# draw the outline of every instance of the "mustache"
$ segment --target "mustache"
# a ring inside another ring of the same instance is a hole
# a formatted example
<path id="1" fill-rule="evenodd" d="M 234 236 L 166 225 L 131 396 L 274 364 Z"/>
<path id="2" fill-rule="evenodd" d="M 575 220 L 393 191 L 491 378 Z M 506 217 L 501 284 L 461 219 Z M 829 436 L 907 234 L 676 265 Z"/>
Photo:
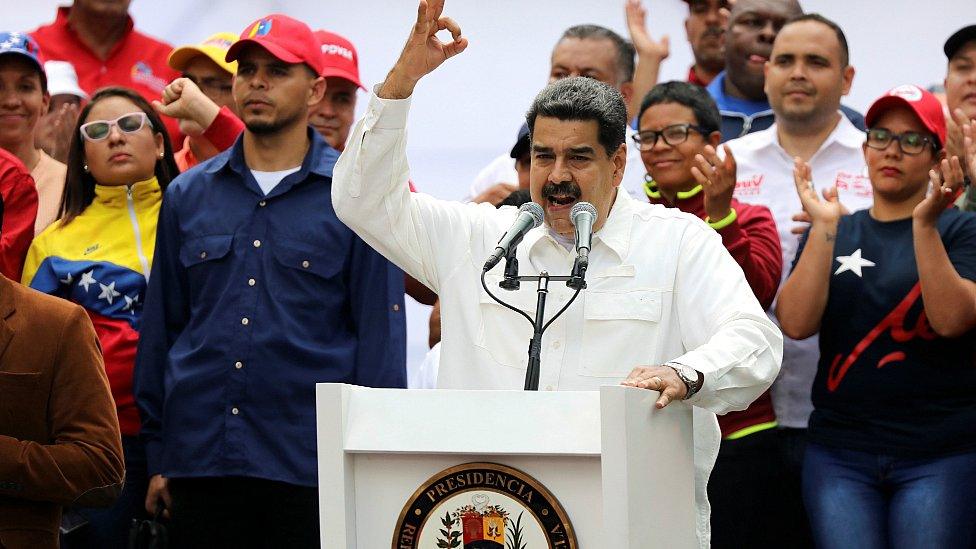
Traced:
<path id="1" fill-rule="evenodd" d="M 548 182 L 543 186 L 541 194 L 543 198 L 547 199 L 553 196 L 567 195 L 578 199 L 581 195 L 581 190 L 578 184 L 572 181 L 557 183 Z"/>
<path id="2" fill-rule="evenodd" d="M 703 38 L 708 37 L 712 37 L 719 38 L 723 36 L 725 31 L 723 27 L 715 25 L 717 26 L 708 26 L 705 31 L 702 35 Z"/>

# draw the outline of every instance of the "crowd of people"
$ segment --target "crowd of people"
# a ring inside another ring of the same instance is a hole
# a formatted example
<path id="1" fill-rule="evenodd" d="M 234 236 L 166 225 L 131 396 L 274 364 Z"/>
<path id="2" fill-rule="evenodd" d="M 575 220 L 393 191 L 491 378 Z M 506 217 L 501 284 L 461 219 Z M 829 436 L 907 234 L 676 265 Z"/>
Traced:
<path id="1" fill-rule="evenodd" d="M 388 78 L 370 90 L 360 78 L 356 47 L 341 35 L 277 13 L 175 48 L 135 29 L 127 0 L 77 0 L 31 32 L 0 31 L 0 547 L 124 548 L 135 520 L 160 517 L 175 547 L 317 547 L 319 543 L 314 385 L 322 381 L 394 388 L 518 389 L 524 383 L 528 326 L 482 290 L 482 263 L 526 201 L 542 205 L 546 224 L 528 233 L 516 252 L 524 269 L 568 271 L 576 256 L 571 207 L 586 200 L 597 212 L 586 290 L 546 332 L 539 387 L 545 390 L 591 390 L 612 382 L 658 391 L 658 409 L 681 399 L 694 407 L 697 532 L 701 547 L 974 547 L 976 538 L 976 187 L 976 24 L 967 24 L 946 39 L 944 96 L 898 81 L 862 114 L 842 104 L 856 77 L 844 29 L 794 0 L 687 0 L 685 30 L 695 58 L 685 81 L 658 82 L 669 41 L 650 36 L 641 0 L 624 0 L 628 36 L 588 23 L 566 29 L 551 50 L 549 83 L 536 97 L 514 142 L 477 174 L 463 202 L 436 200 L 411 180 L 406 155 L 407 116 L 418 81 L 469 46 L 459 23 L 443 15 L 444 0 L 420 0 L 416 21 Z M 430 351 L 419 371 L 407 374 L 405 296 L 430 305 Z M 503 296 L 516 310 L 535 311 L 535 292 L 527 288 Z M 574 289 L 552 286 L 549 301 L 568 303 Z M 504 276 L 501 264 L 483 274 L 495 288 Z M 354 120 L 360 94 L 370 102 L 363 119 Z"/>

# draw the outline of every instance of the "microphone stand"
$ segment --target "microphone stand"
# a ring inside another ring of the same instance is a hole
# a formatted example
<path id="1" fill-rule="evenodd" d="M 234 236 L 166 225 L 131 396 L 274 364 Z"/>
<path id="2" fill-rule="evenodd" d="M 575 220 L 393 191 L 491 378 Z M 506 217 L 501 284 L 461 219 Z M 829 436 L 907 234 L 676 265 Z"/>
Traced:
<path id="1" fill-rule="evenodd" d="M 547 327 L 568 308 L 586 286 L 584 278 L 587 265 L 586 260 L 576 259 L 571 276 L 551 275 L 546 271 L 542 271 L 538 276 L 518 276 L 518 264 L 513 247 L 507 256 L 504 277 L 498 286 L 509 291 L 519 289 L 521 282 L 538 281 L 536 310 L 534 320 L 520 310 L 504 303 L 491 293 L 484 281 L 484 272 L 482 276 L 482 282 L 489 296 L 501 304 L 525 316 L 533 324 L 533 335 L 529 343 L 528 358 L 524 390 L 538 390 L 541 367 L 541 355 L 543 334 Z M 544 320 L 549 281 L 559 281 L 566 282 L 567 286 L 576 290 L 571 299 L 546 324 Z"/>

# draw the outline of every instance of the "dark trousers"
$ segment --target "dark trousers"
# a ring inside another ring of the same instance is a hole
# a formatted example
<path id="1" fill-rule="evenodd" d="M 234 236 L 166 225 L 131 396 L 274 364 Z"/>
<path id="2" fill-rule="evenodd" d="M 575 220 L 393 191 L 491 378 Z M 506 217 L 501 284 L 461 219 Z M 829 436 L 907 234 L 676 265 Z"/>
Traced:
<path id="1" fill-rule="evenodd" d="M 246 477 L 220 477 L 216 478 L 170 478 L 169 488 L 173 504 L 170 530 L 172 547 L 193 549 L 230 548 L 239 549 L 318 548 L 320 544 L 317 488 Z"/>
<path id="2" fill-rule="evenodd" d="M 803 491 L 818 547 L 825 549 L 856 547 L 866 549 L 969 548 L 976 545 L 976 451 L 931 458 L 901 458 L 888 455 L 827 447 L 811 443 L 807 448 L 803 472 Z"/>
<path id="3" fill-rule="evenodd" d="M 806 548 L 812 546 L 800 490 L 800 466 L 802 462 L 802 438 L 795 437 L 795 429 L 767 429 L 738 439 L 722 441 L 718 457 L 708 483 L 708 495 L 711 506 L 712 549 Z"/>
<path id="4" fill-rule="evenodd" d="M 66 519 L 61 523 L 84 523 L 68 533 L 62 534 L 61 541 L 61 549 L 125 549 L 128 544 L 129 532 L 133 518 L 147 518 L 145 510 L 145 500 L 148 486 L 146 454 L 144 446 L 137 436 L 122 436 L 125 470 L 125 483 L 118 499 L 109 508 L 86 508 L 70 507 L 65 510 Z"/>

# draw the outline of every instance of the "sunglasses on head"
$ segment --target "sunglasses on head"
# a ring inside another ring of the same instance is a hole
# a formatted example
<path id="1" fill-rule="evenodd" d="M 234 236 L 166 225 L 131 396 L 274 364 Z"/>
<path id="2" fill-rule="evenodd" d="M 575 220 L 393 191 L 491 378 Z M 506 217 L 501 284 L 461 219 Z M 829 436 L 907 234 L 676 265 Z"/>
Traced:
<path id="1" fill-rule="evenodd" d="M 152 123 L 144 112 L 134 112 L 125 114 L 114 120 L 100 120 L 88 122 L 80 126 L 80 132 L 82 137 L 89 141 L 99 141 L 107 138 L 113 126 L 118 127 L 121 132 L 128 134 L 137 132 L 146 125 L 153 129 Z"/>

